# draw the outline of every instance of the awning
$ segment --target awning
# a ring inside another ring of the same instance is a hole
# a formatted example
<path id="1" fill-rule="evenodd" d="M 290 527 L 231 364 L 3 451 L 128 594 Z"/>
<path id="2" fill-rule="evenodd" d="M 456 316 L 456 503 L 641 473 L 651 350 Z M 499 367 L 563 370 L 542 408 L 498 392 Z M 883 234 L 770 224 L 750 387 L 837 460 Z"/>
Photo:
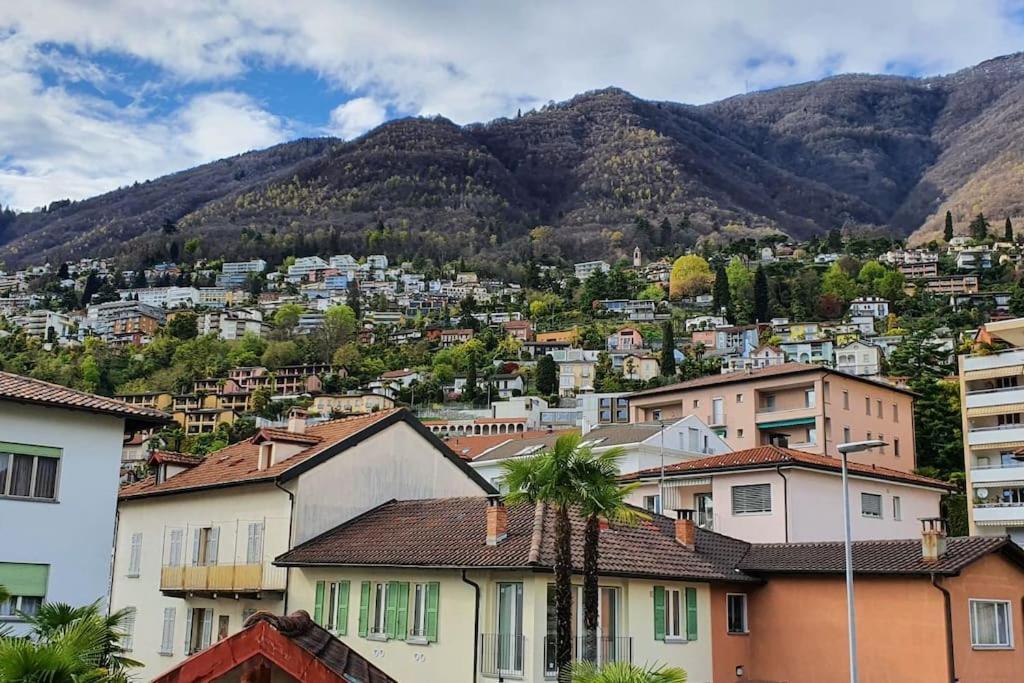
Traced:
<path id="1" fill-rule="evenodd" d="M 1024 374 L 1024 365 L 1015 365 L 996 368 L 973 371 L 966 371 L 964 380 L 968 381 L 1004 377 L 1020 375 Z"/>
<path id="2" fill-rule="evenodd" d="M 976 520 L 975 522 L 976 526 L 987 526 L 1010 527 L 1024 527 L 1024 520 L 984 520 L 980 521 Z"/>
<path id="3" fill-rule="evenodd" d="M 983 444 L 977 444 L 969 446 L 972 451 L 993 450 L 1009 450 L 1013 449 L 1024 448 L 1024 441 L 998 441 L 993 443 Z"/>
<path id="4" fill-rule="evenodd" d="M 45 597 L 48 579 L 49 566 L 42 564 L 8 563 L 0 563 L 0 582 L 11 595 L 35 597 Z"/>
<path id="5" fill-rule="evenodd" d="M 997 406 L 987 406 L 967 409 L 967 417 L 970 418 L 1024 412 L 1024 403 L 1016 403 Z"/>
<path id="6" fill-rule="evenodd" d="M 765 429 L 769 429 L 792 426 L 803 425 L 812 425 L 816 423 L 816 416 L 796 418 L 757 423 L 758 428 Z"/>
<path id="7" fill-rule="evenodd" d="M 972 489 L 987 488 L 1010 487 L 1020 487 L 1021 483 L 1020 479 L 1009 478 L 1006 480 L 979 482 L 972 481 Z"/>
<path id="8" fill-rule="evenodd" d="M 710 477 L 703 477 L 699 478 L 677 479 L 666 479 L 665 484 L 665 488 L 677 488 L 695 486 L 706 486 L 712 483 Z M 666 477 L 671 476 L 671 473 L 666 473 Z"/>

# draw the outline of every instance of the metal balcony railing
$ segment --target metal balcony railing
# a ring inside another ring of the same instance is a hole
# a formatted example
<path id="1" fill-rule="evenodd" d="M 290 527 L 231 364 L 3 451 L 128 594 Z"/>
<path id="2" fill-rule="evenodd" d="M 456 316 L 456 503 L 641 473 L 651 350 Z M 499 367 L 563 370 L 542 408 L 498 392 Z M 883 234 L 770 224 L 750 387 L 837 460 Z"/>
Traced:
<path id="1" fill-rule="evenodd" d="M 480 673 L 486 676 L 494 676 L 500 679 L 507 677 L 512 678 L 522 678 L 524 674 L 525 650 L 526 638 L 522 635 L 499 633 L 485 633 L 480 635 L 479 646 L 479 655 Z"/>
<path id="2" fill-rule="evenodd" d="M 600 634 L 596 640 L 596 661 L 598 665 L 613 662 L 632 662 L 632 638 L 627 636 L 619 637 L 607 637 Z M 549 635 L 544 638 L 545 676 L 551 678 L 557 677 L 558 671 L 556 659 L 556 636 Z M 585 658 L 586 654 L 585 636 L 577 636 L 572 639 L 572 662 L 579 661 Z"/>

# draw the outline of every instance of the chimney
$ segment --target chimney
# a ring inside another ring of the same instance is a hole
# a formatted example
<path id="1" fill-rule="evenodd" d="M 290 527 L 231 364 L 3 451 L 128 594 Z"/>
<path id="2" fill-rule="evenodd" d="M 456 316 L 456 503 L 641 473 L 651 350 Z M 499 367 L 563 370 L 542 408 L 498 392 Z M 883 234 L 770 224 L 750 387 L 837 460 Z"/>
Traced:
<path id="1" fill-rule="evenodd" d="M 946 520 L 940 517 L 921 518 L 922 526 L 922 557 L 925 562 L 935 562 L 942 558 L 946 551 L 947 527 Z"/>
<path id="2" fill-rule="evenodd" d="M 259 445 L 258 455 L 257 468 L 260 471 L 267 469 L 272 463 L 273 449 L 274 445 L 273 442 L 264 442 Z"/>
<path id="3" fill-rule="evenodd" d="M 304 434 L 306 429 L 306 420 L 308 413 L 304 410 L 300 408 L 292 408 L 289 414 L 287 429 L 288 432 L 299 434 Z"/>
<path id="4" fill-rule="evenodd" d="M 689 548 L 694 548 L 696 543 L 696 526 L 694 520 L 694 510 L 690 509 L 677 509 L 677 518 L 675 521 L 675 539 L 682 545 Z"/>
<path id="5" fill-rule="evenodd" d="M 488 506 L 486 510 L 486 544 L 490 546 L 496 546 L 507 538 L 508 526 L 507 509 L 499 498 L 491 498 L 488 502 Z"/>

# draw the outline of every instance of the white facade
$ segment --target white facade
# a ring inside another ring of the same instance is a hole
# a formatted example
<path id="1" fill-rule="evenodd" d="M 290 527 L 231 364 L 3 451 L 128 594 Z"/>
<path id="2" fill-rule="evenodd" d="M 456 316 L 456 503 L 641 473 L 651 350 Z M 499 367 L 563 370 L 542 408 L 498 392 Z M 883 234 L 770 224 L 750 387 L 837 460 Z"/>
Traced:
<path id="1" fill-rule="evenodd" d="M 860 376 L 878 376 L 881 372 L 882 350 L 877 346 L 858 341 L 846 345 L 835 350 L 835 369 L 845 373 Z"/>
<path id="2" fill-rule="evenodd" d="M 850 308 L 851 315 L 864 316 L 870 316 L 876 319 L 886 318 L 889 314 L 890 308 L 890 303 L 886 300 L 879 297 L 860 297 L 851 301 Z"/>
<path id="3" fill-rule="evenodd" d="M 194 307 L 200 303 L 201 297 L 199 290 L 193 287 L 155 287 L 136 289 L 120 290 L 119 294 L 122 300 L 134 299 L 141 303 L 153 306 L 167 308 Z"/>
<path id="4" fill-rule="evenodd" d="M 260 273 L 265 271 L 267 267 L 267 262 L 262 259 L 256 259 L 244 262 L 225 262 L 222 266 L 222 272 L 227 275 L 233 275 L 253 273 Z"/>
<path id="5" fill-rule="evenodd" d="M 297 258 L 294 264 L 288 267 L 288 276 L 294 278 L 300 278 L 308 276 L 311 273 L 329 268 L 329 264 L 318 256 L 305 257 Z"/>
<path id="6" fill-rule="evenodd" d="M 603 261 L 588 261 L 574 264 L 574 273 L 576 278 L 582 281 L 586 280 L 591 274 L 598 271 L 609 272 L 611 268 L 607 262 Z"/>

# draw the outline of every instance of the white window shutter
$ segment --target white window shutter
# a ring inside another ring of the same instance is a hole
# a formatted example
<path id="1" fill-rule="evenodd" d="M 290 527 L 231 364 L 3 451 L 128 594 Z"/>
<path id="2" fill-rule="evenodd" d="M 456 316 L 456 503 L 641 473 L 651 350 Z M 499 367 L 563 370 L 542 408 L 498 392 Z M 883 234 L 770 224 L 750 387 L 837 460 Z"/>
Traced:
<path id="1" fill-rule="evenodd" d="M 195 608 L 187 608 L 186 613 L 185 643 L 184 648 L 184 652 L 186 656 L 192 654 L 192 636 Z"/>
<path id="2" fill-rule="evenodd" d="M 218 564 L 219 534 L 219 527 L 212 527 L 209 532 L 208 536 L 207 557 L 207 565 L 211 566 Z"/>
<path id="3" fill-rule="evenodd" d="M 262 560 L 263 532 L 264 530 L 263 523 L 255 522 L 248 525 L 248 539 L 246 560 L 247 564 L 259 564 Z"/>
<path id="4" fill-rule="evenodd" d="M 193 540 L 193 549 L 191 563 L 193 567 L 198 565 L 201 552 L 201 529 L 194 529 Z"/>
<path id="5" fill-rule="evenodd" d="M 126 609 L 121 627 L 123 632 L 123 636 L 121 640 L 121 647 L 127 652 L 131 652 L 133 648 L 134 633 L 136 621 L 136 608 L 130 607 Z"/>
<path id="6" fill-rule="evenodd" d="M 202 639 L 201 649 L 205 649 L 209 647 L 211 643 L 212 637 L 213 610 L 209 608 L 203 610 Z"/>
<path id="7" fill-rule="evenodd" d="M 171 654 L 173 650 L 174 625 L 176 613 L 176 608 L 172 607 L 168 607 L 164 609 L 162 637 L 160 653 L 165 654 Z"/>
<path id="8" fill-rule="evenodd" d="M 180 566 L 182 563 L 182 541 L 183 529 L 171 529 L 170 534 L 170 538 L 168 560 L 168 566 Z"/>
<path id="9" fill-rule="evenodd" d="M 130 552 L 130 558 L 128 572 L 128 576 L 137 577 L 140 573 L 142 536 L 142 532 L 132 533 L 131 539 Z"/>

